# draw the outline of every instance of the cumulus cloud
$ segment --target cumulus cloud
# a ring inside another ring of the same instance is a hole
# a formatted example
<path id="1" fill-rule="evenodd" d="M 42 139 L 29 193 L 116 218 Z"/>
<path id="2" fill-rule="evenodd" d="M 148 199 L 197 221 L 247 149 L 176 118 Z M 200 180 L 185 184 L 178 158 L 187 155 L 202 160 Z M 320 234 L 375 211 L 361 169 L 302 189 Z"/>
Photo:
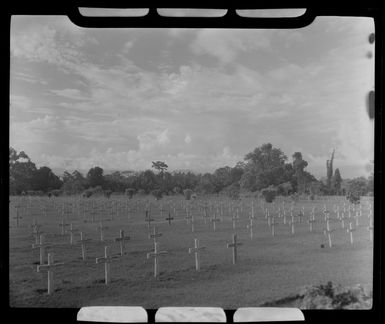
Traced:
<path id="1" fill-rule="evenodd" d="M 174 169 L 212 170 L 223 165 L 233 165 L 243 158 L 243 154 L 268 141 L 281 148 L 289 155 L 294 152 L 285 151 L 297 146 L 309 153 L 310 171 L 312 167 L 323 169 L 331 147 L 337 147 L 339 163 L 355 165 L 356 171 L 373 156 L 373 129 L 365 114 L 364 97 L 373 84 L 373 63 L 364 56 L 368 49 L 366 32 L 370 30 L 360 19 L 360 28 L 344 23 L 330 27 L 328 34 L 324 34 L 325 23 L 311 27 L 318 32 L 310 35 L 305 30 L 281 31 L 216 30 L 212 29 L 193 30 L 173 29 L 158 32 L 155 47 L 153 33 L 145 31 L 132 31 L 129 36 L 108 31 L 95 36 L 91 31 L 72 26 L 64 19 L 51 20 L 44 23 L 13 25 L 11 41 L 11 61 L 20 63 L 11 90 L 11 143 L 35 151 L 31 155 L 53 166 L 57 164 L 86 169 L 93 164 L 102 164 L 106 168 L 147 168 L 150 160 L 163 159 Z M 320 45 L 321 53 L 314 57 L 309 57 L 295 47 L 304 44 Z M 55 141 L 62 149 L 59 155 L 46 141 Z M 30 76 L 24 71 L 39 71 L 40 76 Z M 169 65 L 166 69 L 153 68 L 159 64 Z M 96 55 L 95 48 L 97 53 L 109 52 L 109 56 Z M 162 56 L 167 50 L 172 60 Z M 111 35 L 115 35 L 118 40 L 114 45 Z M 21 84 L 22 78 L 31 80 Z M 333 30 L 338 34 L 333 41 Z"/>
<path id="2" fill-rule="evenodd" d="M 257 30 L 235 30 L 203 29 L 198 32 L 196 39 L 191 45 L 191 49 L 197 54 L 208 54 L 217 58 L 222 63 L 231 63 L 236 57 L 239 52 L 254 51 L 262 49 L 266 50 L 270 48 L 270 40 L 263 31 Z"/>

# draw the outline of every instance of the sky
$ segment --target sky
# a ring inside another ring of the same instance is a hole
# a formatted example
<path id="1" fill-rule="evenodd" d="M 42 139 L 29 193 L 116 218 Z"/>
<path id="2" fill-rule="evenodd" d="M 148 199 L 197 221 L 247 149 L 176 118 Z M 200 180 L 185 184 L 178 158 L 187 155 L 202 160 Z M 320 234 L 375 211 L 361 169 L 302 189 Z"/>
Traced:
<path id="1" fill-rule="evenodd" d="M 13 16 L 11 23 L 10 145 L 18 151 L 25 151 L 37 166 L 48 166 L 57 172 L 78 170 L 84 172 L 97 165 L 106 170 L 143 170 L 151 168 L 151 161 L 161 160 L 167 163 L 169 170 L 191 170 L 197 172 L 212 172 L 219 167 L 228 166 L 232 167 L 249 152 L 265 143 L 270 143 L 284 152 L 291 162 L 293 153 L 299 151 L 308 163 L 307 170 L 319 178 L 326 175 L 326 161 L 335 147 L 334 167 L 340 169 L 342 179 L 369 175 L 369 162 L 374 159 L 374 126 L 366 114 L 365 97 L 374 86 L 374 58 L 368 59 L 367 52 L 375 50 L 368 40 L 369 33 L 374 32 L 374 21 L 369 18 L 345 17 L 319 17 L 309 26 L 299 29 L 278 30 L 206 29 L 92 29 L 77 27 L 66 16 Z"/>

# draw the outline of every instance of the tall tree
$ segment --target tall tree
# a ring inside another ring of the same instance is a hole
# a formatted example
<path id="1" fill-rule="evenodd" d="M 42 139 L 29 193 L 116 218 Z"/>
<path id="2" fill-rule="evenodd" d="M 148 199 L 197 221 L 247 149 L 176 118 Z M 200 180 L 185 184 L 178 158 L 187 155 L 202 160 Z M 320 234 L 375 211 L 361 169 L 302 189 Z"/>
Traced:
<path id="1" fill-rule="evenodd" d="M 271 143 L 268 143 L 256 148 L 251 152 L 245 155 L 246 166 L 240 180 L 241 188 L 248 190 L 253 191 L 262 189 L 271 185 L 275 185 L 287 181 L 286 176 L 286 168 L 285 161 L 287 160 L 287 156 L 278 148 L 274 148 Z"/>
<path id="2" fill-rule="evenodd" d="M 327 181 L 326 185 L 330 192 L 332 190 L 331 181 L 332 183 L 333 169 L 333 163 L 335 151 L 335 149 L 334 148 L 331 157 L 331 159 L 326 161 L 327 175 Z"/>
<path id="3" fill-rule="evenodd" d="M 260 147 L 255 148 L 253 152 L 247 153 L 244 158 L 247 164 L 251 165 L 260 172 L 261 172 L 278 167 L 283 166 L 286 160 L 287 160 L 287 156 L 279 149 L 273 147 L 271 143 L 266 143 L 268 144 L 264 144 Z"/>
<path id="4" fill-rule="evenodd" d="M 36 170 L 36 166 L 31 160 L 27 154 L 23 150 L 19 153 L 11 147 L 9 149 L 9 179 L 10 193 L 15 194 L 19 194 L 23 191 L 32 190 L 33 179 L 34 173 Z"/>
<path id="5" fill-rule="evenodd" d="M 87 178 L 88 186 L 93 187 L 99 186 L 103 186 L 104 184 L 103 169 L 97 166 L 95 167 L 90 169 L 87 174 Z"/>
<path id="6" fill-rule="evenodd" d="M 295 152 L 292 157 L 293 157 L 293 163 L 294 175 L 296 179 L 297 183 L 297 190 L 299 193 L 303 193 L 305 191 L 306 187 L 306 179 L 304 175 L 304 169 L 307 167 L 308 163 L 307 161 L 303 160 L 302 155 L 300 152 Z"/>
<path id="7" fill-rule="evenodd" d="M 49 167 L 45 166 L 43 166 L 36 170 L 33 175 L 33 180 L 32 189 L 35 190 L 40 190 L 46 192 L 56 189 L 60 188 L 62 184 L 62 182 L 59 177 L 55 175 Z"/>
<path id="8" fill-rule="evenodd" d="M 340 172 L 338 168 L 336 168 L 334 174 L 334 175 L 332 179 L 332 189 L 334 193 L 338 195 L 341 194 L 341 188 L 342 178 L 340 174 Z"/>
<path id="9" fill-rule="evenodd" d="M 155 161 L 157 162 L 152 161 L 152 168 L 153 168 L 158 171 L 159 171 L 159 172 L 163 177 L 163 173 L 167 170 L 168 166 L 165 162 L 159 161 Z"/>

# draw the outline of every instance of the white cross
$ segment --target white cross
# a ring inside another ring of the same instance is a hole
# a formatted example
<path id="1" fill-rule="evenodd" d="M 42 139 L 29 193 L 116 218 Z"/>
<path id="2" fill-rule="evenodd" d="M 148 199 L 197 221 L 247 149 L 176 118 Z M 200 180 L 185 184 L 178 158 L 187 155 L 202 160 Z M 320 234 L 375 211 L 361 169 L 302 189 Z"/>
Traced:
<path id="1" fill-rule="evenodd" d="M 233 264 L 236 264 L 237 258 L 237 246 L 239 246 L 243 244 L 238 242 L 237 241 L 237 235 L 235 234 L 233 234 L 233 238 L 232 243 L 228 243 L 227 246 L 227 248 L 232 248 L 233 250 Z"/>
<path id="2" fill-rule="evenodd" d="M 148 235 L 148 239 L 149 239 L 153 238 L 154 244 L 156 243 L 156 239 L 157 237 L 161 237 L 162 235 L 162 233 L 158 233 L 157 230 L 157 229 L 154 225 L 153 232 L 153 233 Z"/>
<path id="3" fill-rule="evenodd" d="M 17 205 L 15 206 L 16 212 L 16 216 L 13 218 L 16 219 L 16 226 L 18 229 L 19 225 L 19 219 L 23 219 L 22 218 L 19 213 L 19 206 Z"/>
<path id="4" fill-rule="evenodd" d="M 246 227 L 250 229 L 250 239 L 253 239 L 253 217 L 250 217 L 249 219 L 250 221 L 250 225 L 249 223 Z"/>
<path id="5" fill-rule="evenodd" d="M 40 251 L 40 263 L 41 265 L 45 263 L 44 262 L 45 248 L 49 246 L 49 244 L 45 243 L 45 236 L 46 235 L 42 234 L 40 236 L 40 241 L 37 245 L 36 243 L 32 245 L 32 249 L 37 249 L 37 247 Z"/>
<path id="6" fill-rule="evenodd" d="M 70 229 L 66 231 L 70 233 L 70 243 L 72 246 L 73 242 L 73 238 L 74 234 L 75 233 L 79 231 L 79 229 L 73 228 L 73 224 L 71 222 L 70 225 Z"/>
<path id="7" fill-rule="evenodd" d="M 151 222 L 155 220 L 151 218 L 150 213 L 147 209 L 145 212 L 146 213 L 145 220 L 147 223 L 148 221 L 148 230 L 150 229 L 151 223 Z"/>
<path id="8" fill-rule="evenodd" d="M 220 222 L 220 219 L 218 218 L 216 218 L 216 214 L 214 214 L 214 218 L 211 219 L 211 221 L 213 224 L 213 230 L 216 231 L 216 222 Z"/>
<path id="9" fill-rule="evenodd" d="M 330 249 L 332 247 L 332 243 L 331 236 L 332 230 L 330 229 L 329 218 L 327 218 L 326 223 L 326 229 L 324 230 L 324 234 L 328 236 L 328 241 Z"/>
<path id="10" fill-rule="evenodd" d="M 59 225 L 61 228 L 61 235 L 64 235 L 65 233 L 65 227 L 69 226 L 69 224 L 65 223 L 64 218 L 63 218 L 61 223 Z"/>
<path id="11" fill-rule="evenodd" d="M 194 248 L 189 248 L 189 253 L 190 255 L 193 251 L 195 254 L 195 259 L 196 271 L 199 271 L 200 269 L 200 257 L 199 259 L 200 254 L 200 250 L 204 250 L 206 248 L 204 247 L 199 247 L 199 240 L 195 238 L 194 241 Z"/>
<path id="12" fill-rule="evenodd" d="M 157 277 L 159 272 L 159 263 L 158 256 L 163 255 L 161 254 L 166 254 L 169 252 L 165 251 L 159 251 L 159 243 L 156 242 L 155 245 L 154 252 L 147 253 L 147 259 L 149 259 L 151 257 L 155 258 L 154 259 L 154 277 Z"/>
<path id="13" fill-rule="evenodd" d="M 370 236 L 370 241 L 373 242 L 373 222 L 372 218 L 370 218 L 369 225 L 367 228 L 368 232 L 369 230 Z"/>
<path id="14" fill-rule="evenodd" d="M 123 256 L 124 242 L 131 239 L 130 238 L 129 236 L 124 236 L 124 231 L 122 230 L 120 230 L 120 234 L 118 238 L 115 238 L 115 241 L 120 243 L 120 252 L 121 256 Z"/>
<path id="15" fill-rule="evenodd" d="M 349 222 L 349 229 L 348 227 L 347 231 L 350 235 L 350 241 L 353 246 L 354 241 L 353 234 L 353 233 L 356 229 L 352 227 L 352 222 Z"/>
<path id="16" fill-rule="evenodd" d="M 110 281 L 110 266 L 111 258 L 109 255 L 109 247 L 107 246 L 105 246 L 105 250 L 104 257 L 102 257 L 96 258 L 96 264 L 103 263 L 105 264 L 105 284 L 108 285 Z"/>
<path id="17" fill-rule="evenodd" d="M 102 241 L 103 243 L 104 239 L 104 229 L 108 229 L 108 227 L 103 225 L 102 221 L 100 221 L 99 226 L 97 228 L 100 232 L 100 241 Z"/>
<path id="18" fill-rule="evenodd" d="M 48 253 L 48 263 L 46 264 L 42 264 L 37 266 L 37 272 L 46 271 L 47 271 L 48 275 L 48 294 L 51 294 L 54 290 L 53 271 L 53 269 L 57 266 L 63 265 L 65 263 L 54 263 L 54 254 L 52 253 Z"/>
<path id="19" fill-rule="evenodd" d="M 276 218 L 272 217 L 271 225 L 272 231 L 272 236 L 275 236 L 275 225 L 277 225 L 280 223 L 276 222 L 275 223 L 275 219 Z"/>
<path id="20" fill-rule="evenodd" d="M 80 232 L 80 240 L 79 240 L 76 242 L 81 244 L 82 254 L 82 258 L 84 262 L 84 259 L 85 261 L 86 255 L 85 243 L 91 241 L 90 239 L 85 239 L 83 238 L 83 234 L 84 233 Z"/>

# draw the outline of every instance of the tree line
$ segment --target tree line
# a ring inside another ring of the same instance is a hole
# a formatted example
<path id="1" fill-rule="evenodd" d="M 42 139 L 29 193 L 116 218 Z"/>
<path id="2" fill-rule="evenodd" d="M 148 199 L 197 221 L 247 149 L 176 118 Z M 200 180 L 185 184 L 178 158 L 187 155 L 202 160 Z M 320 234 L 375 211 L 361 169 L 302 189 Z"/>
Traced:
<path id="1" fill-rule="evenodd" d="M 84 175 L 76 170 L 72 172 L 65 171 L 61 176 L 56 175 L 48 166 L 37 167 L 24 151 L 18 152 L 10 146 L 9 153 L 9 184 L 10 194 L 16 195 L 36 193 L 45 194 L 49 193 L 73 195 L 88 192 L 90 196 L 96 190 L 110 193 L 115 192 L 135 194 L 153 194 L 159 198 L 163 195 L 178 194 L 188 189 L 199 194 L 215 194 L 224 193 L 233 198 L 237 198 L 241 192 L 272 192 L 276 195 L 291 195 L 296 194 L 319 195 L 344 195 L 353 191 L 362 195 L 373 192 L 373 175 L 367 179 L 362 177 L 347 181 L 342 179 L 338 168 L 325 182 L 316 179 L 312 174 L 305 170 L 309 163 L 303 159 L 301 152 L 294 152 L 291 160 L 278 148 L 274 148 L 272 144 L 267 143 L 246 154 L 243 161 L 238 162 L 234 167 L 225 166 L 217 169 L 212 173 L 200 173 L 175 171 L 169 172 L 166 162 L 153 160 L 151 169 L 137 172 L 131 171 L 118 171 L 108 174 L 104 174 L 104 170 L 98 166 L 93 167 Z"/>

